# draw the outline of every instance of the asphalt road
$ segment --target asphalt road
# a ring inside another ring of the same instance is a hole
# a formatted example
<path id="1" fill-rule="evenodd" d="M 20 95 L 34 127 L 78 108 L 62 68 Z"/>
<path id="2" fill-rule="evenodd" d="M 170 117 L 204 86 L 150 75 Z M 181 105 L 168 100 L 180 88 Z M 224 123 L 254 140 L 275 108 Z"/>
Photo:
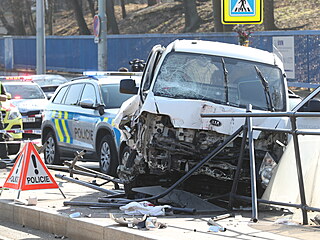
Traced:
<path id="1" fill-rule="evenodd" d="M 45 239 L 49 240 L 54 239 L 65 239 L 65 237 L 63 236 L 58 236 L 53 234 L 47 233 L 37 230 L 22 226 L 22 225 L 7 222 L 0 220 L 0 239 L 3 240 L 15 240 L 26 239 L 30 240 L 41 239 Z"/>

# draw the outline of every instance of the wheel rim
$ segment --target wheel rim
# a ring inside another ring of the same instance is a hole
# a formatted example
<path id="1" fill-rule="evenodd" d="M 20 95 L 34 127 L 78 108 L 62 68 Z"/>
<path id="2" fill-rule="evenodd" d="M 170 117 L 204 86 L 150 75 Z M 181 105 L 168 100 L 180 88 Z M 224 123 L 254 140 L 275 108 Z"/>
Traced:
<path id="1" fill-rule="evenodd" d="M 122 159 L 121 163 L 122 161 L 122 165 L 126 166 L 127 164 L 130 153 L 129 151 L 125 151 L 123 154 L 121 161 Z"/>
<path id="2" fill-rule="evenodd" d="M 101 160 L 101 167 L 104 172 L 107 172 L 109 169 L 111 161 L 111 152 L 109 144 L 107 142 L 103 142 L 102 146 L 101 147 L 100 162 Z"/>
<path id="3" fill-rule="evenodd" d="M 45 149 L 45 159 L 46 163 L 51 164 L 54 162 L 55 152 L 55 143 L 53 138 L 51 137 L 50 136 L 47 140 L 47 147 Z"/>

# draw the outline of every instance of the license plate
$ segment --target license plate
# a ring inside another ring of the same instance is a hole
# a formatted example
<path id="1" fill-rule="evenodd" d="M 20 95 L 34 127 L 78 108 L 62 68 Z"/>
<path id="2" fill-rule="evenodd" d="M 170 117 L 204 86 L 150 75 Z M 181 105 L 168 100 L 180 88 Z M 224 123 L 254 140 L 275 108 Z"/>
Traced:
<path id="1" fill-rule="evenodd" d="M 22 119 L 24 123 L 25 122 L 35 122 L 35 117 L 27 117 Z"/>

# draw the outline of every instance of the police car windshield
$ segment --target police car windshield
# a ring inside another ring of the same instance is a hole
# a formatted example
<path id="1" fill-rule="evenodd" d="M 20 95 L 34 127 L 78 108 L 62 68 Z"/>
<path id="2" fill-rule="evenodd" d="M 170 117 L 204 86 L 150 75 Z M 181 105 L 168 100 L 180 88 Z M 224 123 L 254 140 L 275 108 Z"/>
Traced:
<path id="1" fill-rule="evenodd" d="M 120 108 L 123 102 L 133 96 L 134 95 L 128 94 L 124 94 L 120 93 L 119 88 L 119 84 L 104 84 L 102 85 L 101 86 L 101 91 L 104 103 L 107 109 L 108 108 Z"/>
<path id="2" fill-rule="evenodd" d="M 5 84 L 4 82 L 4 84 L 6 91 L 7 92 L 11 94 L 13 100 L 14 99 L 44 99 L 46 98 L 43 92 L 38 85 L 34 84 L 26 85 L 23 84 L 19 85 L 15 85 Z"/>

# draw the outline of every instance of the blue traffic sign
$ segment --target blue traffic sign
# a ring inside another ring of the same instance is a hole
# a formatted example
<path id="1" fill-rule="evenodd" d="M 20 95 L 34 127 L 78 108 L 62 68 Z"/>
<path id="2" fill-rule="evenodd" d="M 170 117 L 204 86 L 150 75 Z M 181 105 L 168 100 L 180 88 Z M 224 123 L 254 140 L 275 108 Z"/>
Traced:
<path id="1" fill-rule="evenodd" d="M 255 1 L 253 0 L 229 0 L 231 1 L 230 16 L 254 16 L 256 11 Z"/>

